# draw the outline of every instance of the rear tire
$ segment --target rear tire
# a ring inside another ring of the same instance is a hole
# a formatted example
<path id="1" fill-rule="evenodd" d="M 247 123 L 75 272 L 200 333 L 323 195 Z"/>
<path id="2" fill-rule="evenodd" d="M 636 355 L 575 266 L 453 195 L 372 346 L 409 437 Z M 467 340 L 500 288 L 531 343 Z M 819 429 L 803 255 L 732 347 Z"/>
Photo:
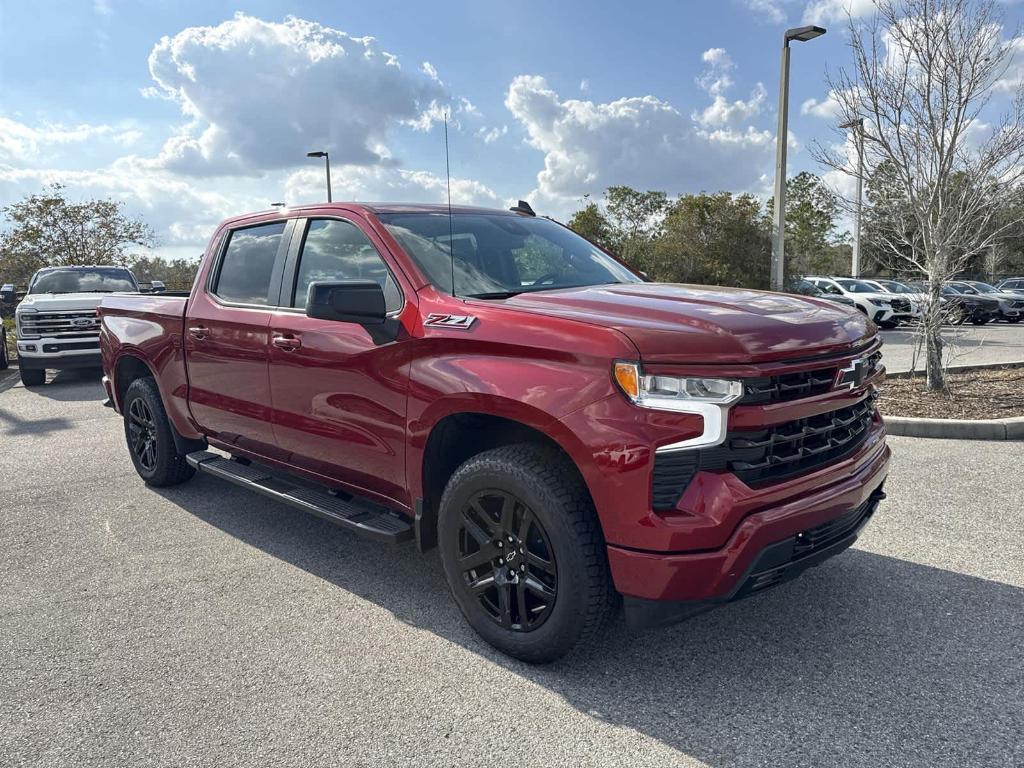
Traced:
<path id="1" fill-rule="evenodd" d="M 574 467 L 556 449 L 536 444 L 517 444 L 490 450 L 470 458 L 453 474 L 442 496 L 439 517 L 439 546 L 444 571 L 454 599 L 468 622 L 483 639 L 504 653 L 530 663 L 550 663 L 597 636 L 616 604 L 603 536 L 590 496 Z"/>
<path id="2" fill-rule="evenodd" d="M 19 366 L 19 373 L 22 384 L 26 387 L 32 387 L 41 386 L 45 383 L 46 375 L 45 369 L 26 369 Z"/>
<path id="3" fill-rule="evenodd" d="M 179 484 L 191 478 L 196 470 L 186 462 L 185 454 L 179 453 L 174 440 L 173 432 L 156 385 L 152 378 L 138 378 L 129 385 L 124 398 L 123 407 L 125 436 L 131 459 L 139 476 L 150 486 L 163 487 Z"/>
<path id="4" fill-rule="evenodd" d="M 9 357 L 7 351 L 6 329 L 0 329 L 0 370 L 6 370 L 9 366 Z"/>

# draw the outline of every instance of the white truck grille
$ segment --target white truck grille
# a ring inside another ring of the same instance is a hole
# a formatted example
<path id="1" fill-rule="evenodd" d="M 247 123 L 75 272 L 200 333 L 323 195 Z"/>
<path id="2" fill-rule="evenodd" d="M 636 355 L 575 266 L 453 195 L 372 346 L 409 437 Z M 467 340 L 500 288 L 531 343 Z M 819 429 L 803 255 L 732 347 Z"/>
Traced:
<path id="1" fill-rule="evenodd" d="M 18 319 L 23 337 L 91 338 L 99 336 L 100 322 L 96 309 L 88 310 L 53 311 L 21 314 Z"/>

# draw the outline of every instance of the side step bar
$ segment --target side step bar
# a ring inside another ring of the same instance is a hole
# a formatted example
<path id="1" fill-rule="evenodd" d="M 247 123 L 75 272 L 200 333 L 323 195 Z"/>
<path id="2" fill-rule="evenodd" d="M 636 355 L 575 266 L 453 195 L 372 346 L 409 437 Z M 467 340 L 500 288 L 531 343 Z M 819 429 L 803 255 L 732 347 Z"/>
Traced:
<path id="1" fill-rule="evenodd" d="M 412 521 L 407 520 L 401 515 L 369 501 L 346 500 L 328 493 L 299 485 L 256 465 L 248 465 L 209 451 L 197 451 L 186 455 L 187 462 L 201 472 L 207 473 L 324 518 L 340 526 L 372 539 L 389 543 L 399 543 L 413 539 Z"/>

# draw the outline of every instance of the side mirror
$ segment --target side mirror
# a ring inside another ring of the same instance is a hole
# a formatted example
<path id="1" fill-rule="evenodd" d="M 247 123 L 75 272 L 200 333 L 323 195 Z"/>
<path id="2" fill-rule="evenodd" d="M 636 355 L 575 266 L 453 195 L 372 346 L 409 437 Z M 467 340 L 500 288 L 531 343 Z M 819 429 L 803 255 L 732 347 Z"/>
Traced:
<path id="1" fill-rule="evenodd" d="M 306 312 L 307 317 L 325 320 L 354 323 L 366 326 L 383 324 L 386 318 L 386 304 L 383 289 L 377 282 L 370 280 L 342 280 L 338 281 L 314 282 L 310 284 L 307 297 Z"/>
<path id="2" fill-rule="evenodd" d="M 15 288 L 13 284 L 4 284 L 0 289 L 0 302 L 5 303 L 15 303 L 17 297 Z"/>
<path id="3" fill-rule="evenodd" d="M 162 293 L 166 291 L 166 288 L 164 282 L 159 280 L 151 280 L 151 293 Z"/>

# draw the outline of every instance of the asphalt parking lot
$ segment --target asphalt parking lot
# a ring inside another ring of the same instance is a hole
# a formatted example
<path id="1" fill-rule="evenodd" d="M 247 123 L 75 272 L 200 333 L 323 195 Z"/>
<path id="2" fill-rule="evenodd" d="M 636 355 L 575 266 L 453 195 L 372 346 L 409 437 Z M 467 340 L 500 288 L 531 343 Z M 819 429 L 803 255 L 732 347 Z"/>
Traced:
<path id="1" fill-rule="evenodd" d="M 1024 324 L 991 323 L 984 326 L 948 326 L 943 329 L 943 338 L 947 344 L 949 365 L 972 365 L 1024 361 Z M 918 340 L 914 331 L 905 326 L 895 330 L 880 332 L 885 341 L 883 352 L 887 370 L 891 372 L 907 371 L 914 367 L 919 370 L 924 369 L 923 352 L 918 351 Z"/>
<path id="2" fill-rule="evenodd" d="M 131 470 L 117 415 L 99 405 L 102 392 L 94 373 L 62 374 L 39 391 L 24 390 L 11 370 L 0 379 L 0 764 L 52 766 L 225 765 L 433 765 L 702 766 L 1021 766 L 1024 762 L 1024 444 L 891 439 L 895 457 L 886 502 L 856 548 L 778 589 L 668 629 L 635 634 L 616 623 L 597 650 L 547 667 L 530 667 L 497 654 L 468 630 L 451 601 L 436 557 L 366 541 L 309 516 L 202 476 L 174 490 L 148 490 Z"/>

